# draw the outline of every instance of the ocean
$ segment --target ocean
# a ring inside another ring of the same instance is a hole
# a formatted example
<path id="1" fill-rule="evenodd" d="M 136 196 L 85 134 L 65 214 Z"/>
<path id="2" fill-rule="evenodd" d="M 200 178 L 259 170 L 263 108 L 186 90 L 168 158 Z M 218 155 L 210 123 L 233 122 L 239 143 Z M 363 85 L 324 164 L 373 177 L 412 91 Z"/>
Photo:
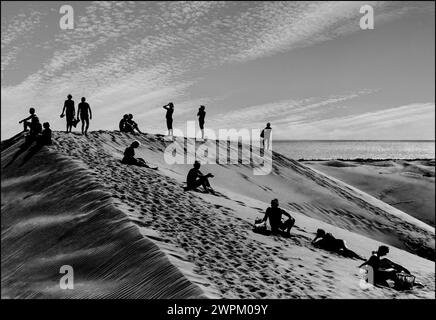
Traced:
<path id="1" fill-rule="evenodd" d="M 273 150 L 286 156 L 293 159 L 318 160 L 341 159 L 351 160 L 352 159 L 435 159 L 435 141 L 367 141 L 333 140 L 304 141 L 292 140 L 290 141 L 273 141 L 272 146 Z"/>

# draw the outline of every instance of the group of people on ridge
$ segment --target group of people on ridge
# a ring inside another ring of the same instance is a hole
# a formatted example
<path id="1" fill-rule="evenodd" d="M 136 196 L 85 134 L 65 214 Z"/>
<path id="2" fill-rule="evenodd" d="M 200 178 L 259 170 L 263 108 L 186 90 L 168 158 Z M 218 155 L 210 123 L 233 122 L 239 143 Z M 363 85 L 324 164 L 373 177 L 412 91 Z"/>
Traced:
<path id="1" fill-rule="evenodd" d="M 48 122 L 44 122 L 41 126 L 41 124 L 38 117 L 35 112 L 35 108 L 31 107 L 29 110 L 30 115 L 27 117 L 19 121 L 19 123 L 23 123 L 24 132 L 28 132 L 26 139 L 28 143 L 35 142 L 40 145 L 52 145 L 52 132 L 50 128 L 50 124 Z"/>
<path id="2" fill-rule="evenodd" d="M 373 252 L 371 257 L 358 267 L 362 268 L 366 266 L 371 267 L 374 273 L 374 280 L 376 284 L 387 285 L 389 280 L 394 282 L 395 287 L 399 288 L 404 285 L 404 278 L 399 276 L 399 274 L 405 275 L 414 280 L 409 270 L 383 257 L 389 252 L 389 248 L 381 245 L 378 250 Z M 279 199 L 272 199 L 270 207 L 267 208 L 263 218 L 255 221 L 254 232 L 266 231 L 266 224 L 268 220 L 271 228 L 271 234 L 290 237 L 290 232 L 295 223 L 295 219 L 286 211 L 279 207 Z M 67 132 L 71 132 L 72 126 L 76 126 L 78 122 L 82 120 L 82 134 L 86 135 L 92 115 L 91 109 L 84 96 L 78 106 L 77 119 L 73 100 L 71 95 L 68 95 L 68 99 L 65 101 L 61 116 L 66 118 Z M 24 131 L 29 132 L 26 138 L 27 143 L 35 142 L 39 145 L 50 145 L 52 141 L 52 132 L 47 121 L 42 126 L 32 106 L 29 110 L 30 115 L 18 123 L 23 123 Z M 322 229 L 318 229 L 315 237 L 311 243 L 315 247 L 334 252 L 348 258 L 366 260 L 348 248 L 344 240 L 335 238 L 331 233 L 327 233 Z M 205 192 L 215 194 L 214 190 L 210 184 L 209 179 L 215 176 L 210 173 L 204 174 L 200 171 L 201 163 L 196 160 L 187 175 L 185 191 L 191 190 L 196 191 L 201 185 Z M 135 157 L 135 149 L 141 145 L 137 140 L 124 150 L 124 156 L 121 162 L 125 164 L 156 169 L 149 166 L 144 159 Z M 142 134 L 132 114 L 125 114 L 118 125 L 121 132 L 133 133 L 137 131 Z M 171 102 L 162 107 L 167 110 L 166 119 L 168 135 L 173 135 L 173 122 L 174 104 Z M 264 149 L 270 149 L 271 124 L 267 123 L 266 127 L 260 132 Z M 198 111 L 199 125 L 204 139 L 205 106 L 201 105 Z M 283 221 L 282 216 L 288 217 Z"/>

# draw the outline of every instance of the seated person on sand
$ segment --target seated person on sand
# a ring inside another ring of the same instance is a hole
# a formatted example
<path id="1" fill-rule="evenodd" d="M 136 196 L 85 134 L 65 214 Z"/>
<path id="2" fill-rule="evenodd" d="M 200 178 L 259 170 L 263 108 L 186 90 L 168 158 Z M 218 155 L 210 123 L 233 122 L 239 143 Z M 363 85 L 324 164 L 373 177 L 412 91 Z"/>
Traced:
<path id="1" fill-rule="evenodd" d="M 201 164 L 197 161 L 195 161 L 193 166 L 190 170 L 187 176 L 187 186 L 185 187 L 185 191 L 192 190 L 196 191 L 199 186 L 203 186 L 204 189 L 206 193 L 210 193 L 208 192 L 214 193 L 214 191 L 211 187 L 209 182 L 208 179 L 214 177 L 211 173 L 209 173 L 205 175 L 199 170 L 201 166 Z"/>
<path id="2" fill-rule="evenodd" d="M 318 229 L 315 237 L 311 243 L 316 247 L 321 248 L 325 250 L 335 252 L 345 257 L 354 258 L 362 260 L 366 260 L 353 251 L 347 248 L 344 240 L 340 239 L 336 239 L 331 233 L 327 233 L 322 229 Z"/>
<path id="3" fill-rule="evenodd" d="M 119 124 L 119 128 L 120 132 L 128 132 L 126 127 L 128 118 L 128 114 L 125 114 L 121 120 L 120 120 Z"/>
<path id="4" fill-rule="evenodd" d="M 51 145 L 52 143 L 52 132 L 50 128 L 50 124 L 47 122 L 46 121 L 43 125 L 44 129 L 38 137 L 37 142 L 40 145 Z"/>
<path id="5" fill-rule="evenodd" d="M 32 120 L 29 133 L 26 137 L 26 141 L 28 142 L 32 142 L 37 141 L 38 138 L 42 131 L 42 126 L 40 122 L 39 123 L 39 118 L 36 116 L 35 115 L 32 119 Z"/>
<path id="6" fill-rule="evenodd" d="M 139 129 L 137 124 L 133 119 L 133 115 L 131 114 L 129 114 L 127 119 L 126 124 L 129 128 L 130 132 L 134 133 L 135 128 L 138 132 L 138 133 L 142 133 Z"/>
<path id="7" fill-rule="evenodd" d="M 374 279 L 374 284 L 384 286 L 390 287 L 388 280 L 394 281 L 394 288 L 399 289 L 403 289 L 412 287 L 414 285 L 415 277 L 411 275 L 410 271 L 398 264 L 397 264 L 386 258 L 380 259 L 389 253 L 389 247 L 382 245 L 377 250 L 372 252 L 372 256 L 365 262 L 358 267 L 361 268 L 367 266 L 372 268 Z"/>
<path id="8" fill-rule="evenodd" d="M 28 128 L 31 129 L 34 122 L 35 117 L 37 117 L 35 113 L 35 110 L 32 106 L 29 110 L 30 116 L 26 117 L 26 118 L 19 121 L 19 123 L 23 123 L 24 128 L 24 132 L 28 131 Z M 28 121 L 29 120 L 31 121 Z"/>
<path id="9" fill-rule="evenodd" d="M 141 158 L 135 158 L 135 153 L 134 149 L 139 147 L 140 145 L 139 141 L 134 141 L 131 145 L 131 146 L 126 148 L 124 154 L 124 156 L 121 162 L 124 164 L 133 165 L 150 168 L 156 170 L 157 168 L 158 167 L 152 168 L 146 164 L 145 160 Z"/>
<path id="10" fill-rule="evenodd" d="M 294 224 L 295 220 L 289 213 L 279 207 L 279 203 L 278 199 L 273 199 L 271 202 L 271 207 L 267 208 L 265 215 L 261 222 L 266 222 L 268 218 L 271 228 L 271 233 L 274 235 L 281 233 L 286 236 L 290 236 L 290 231 Z M 282 215 L 289 217 L 284 223 L 282 220 Z"/>

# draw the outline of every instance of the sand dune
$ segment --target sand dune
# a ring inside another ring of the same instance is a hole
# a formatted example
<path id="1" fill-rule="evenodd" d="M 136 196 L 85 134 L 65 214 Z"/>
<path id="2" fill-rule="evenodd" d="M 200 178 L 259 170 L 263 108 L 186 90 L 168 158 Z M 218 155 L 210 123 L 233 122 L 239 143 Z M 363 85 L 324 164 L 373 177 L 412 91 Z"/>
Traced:
<path id="1" fill-rule="evenodd" d="M 90 133 L 88 138 L 75 134 L 55 133 L 55 145 L 34 152 L 27 150 L 8 165 L 22 142 L 18 136 L 2 144 L 2 297 L 99 297 L 194 298 L 198 297 L 241 298 L 434 298 L 434 255 L 434 228 L 362 191 L 300 163 L 274 153 L 274 173 L 267 176 L 253 176 L 251 165 L 204 165 L 202 171 L 215 173 L 213 183 L 218 195 L 182 191 L 183 182 L 191 165 L 166 165 L 161 153 L 169 143 L 161 136 L 149 135 L 133 136 L 117 132 L 98 131 Z M 381 243 L 391 245 L 391 259 L 410 269 L 424 285 L 423 289 L 401 292 L 385 289 L 362 290 L 359 285 L 359 262 L 311 247 L 310 242 L 317 228 L 323 228 L 346 240 L 350 247 L 365 257 Z M 283 205 L 296 219 L 296 226 L 290 239 L 263 236 L 250 231 L 255 218 L 261 215 L 271 199 L 278 197 Z M 126 166 L 120 163 L 124 148 L 136 139 L 142 143 L 136 155 L 157 166 L 159 170 Z M 58 288 L 60 264 L 72 264 L 75 268 L 77 289 L 67 292 Z"/>
<path id="2" fill-rule="evenodd" d="M 434 227 L 435 219 L 435 167 L 434 160 L 401 160 L 369 161 L 306 161 L 304 163 L 322 172 L 335 177 L 389 204 Z"/>

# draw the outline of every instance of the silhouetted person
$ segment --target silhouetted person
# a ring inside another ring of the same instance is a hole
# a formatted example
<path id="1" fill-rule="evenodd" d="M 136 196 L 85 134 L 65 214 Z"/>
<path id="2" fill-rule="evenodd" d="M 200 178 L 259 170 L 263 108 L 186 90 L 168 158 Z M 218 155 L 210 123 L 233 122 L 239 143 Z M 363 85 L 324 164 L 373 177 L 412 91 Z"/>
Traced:
<path id="1" fill-rule="evenodd" d="M 206 112 L 205 111 L 205 106 L 203 105 L 201 105 L 197 114 L 199 123 L 199 125 L 201 132 L 201 136 L 203 140 L 204 138 L 204 125 Z"/>
<path id="2" fill-rule="evenodd" d="M 134 115 L 130 114 L 128 116 L 127 122 L 126 120 L 128 126 L 130 126 L 130 129 L 133 134 L 134 132 L 135 128 L 138 132 L 138 133 L 142 133 L 139 129 L 137 123 L 133 120 L 133 116 Z"/>
<path id="3" fill-rule="evenodd" d="M 267 208 L 265 215 L 261 222 L 266 222 L 268 219 L 270 224 L 272 234 L 279 234 L 282 230 L 286 236 L 290 236 L 290 231 L 294 224 L 295 220 L 289 213 L 279 207 L 279 203 L 278 199 L 273 199 L 271 202 L 271 207 Z M 289 217 L 284 223 L 282 220 L 282 215 Z"/>
<path id="4" fill-rule="evenodd" d="M 90 106 L 86 101 L 85 97 L 81 97 L 81 103 L 78 104 L 77 118 L 79 121 L 79 116 L 80 114 L 80 119 L 82 122 L 82 134 L 88 135 L 87 134 L 87 133 L 89 126 L 89 120 L 92 119 L 92 114 Z"/>
<path id="5" fill-rule="evenodd" d="M 32 122 L 36 116 L 35 111 L 35 110 L 32 106 L 29 110 L 30 116 L 29 116 L 26 118 L 19 121 L 19 123 L 23 123 L 24 129 L 23 131 L 25 132 L 31 129 L 32 125 Z"/>
<path id="6" fill-rule="evenodd" d="M 119 124 L 119 128 L 120 132 L 129 132 L 127 126 L 128 114 L 125 114 L 121 120 L 120 120 Z"/>
<path id="7" fill-rule="evenodd" d="M 214 193 L 214 191 L 211 187 L 208 179 L 214 177 L 211 173 L 209 173 L 205 175 L 199 170 L 201 166 L 201 164 L 197 161 L 195 161 L 193 166 L 188 173 L 187 178 L 187 185 L 185 189 L 185 191 L 192 190 L 196 190 L 199 186 L 203 186 L 205 192 L 209 192 Z"/>
<path id="8" fill-rule="evenodd" d="M 397 277 L 397 273 L 404 273 L 410 275 L 410 271 L 398 264 L 397 264 L 386 258 L 380 259 L 389 253 L 389 247 L 382 245 L 377 250 L 372 252 L 372 256 L 365 262 L 358 267 L 361 268 L 367 265 L 371 267 L 373 271 L 374 279 L 374 284 L 377 284 L 385 286 L 389 286 L 386 280 L 390 280 L 394 281 L 396 288 L 399 284 L 399 278 Z"/>
<path id="9" fill-rule="evenodd" d="M 315 237 L 312 241 L 312 244 L 316 247 L 335 252 L 343 256 L 355 259 L 366 260 L 353 251 L 347 248 L 344 240 L 340 239 L 336 239 L 331 233 L 327 233 L 322 229 L 318 229 Z"/>
<path id="10" fill-rule="evenodd" d="M 269 123 L 267 123 L 266 127 L 262 130 L 261 135 L 260 135 L 262 139 L 263 148 L 269 150 L 270 148 L 271 130 L 272 132 L 271 124 Z"/>
<path id="11" fill-rule="evenodd" d="M 77 124 L 75 121 L 75 104 L 73 100 L 72 101 L 72 96 L 70 93 L 67 97 L 67 100 L 65 100 L 64 105 L 62 112 L 60 116 L 61 118 L 65 116 L 66 116 L 66 131 L 67 133 L 72 131 L 72 126 Z"/>
<path id="12" fill-rule="evenodd" d="M 167 110 L 166 115 L 166 120 L 168 132 L 168 135 L 172 136 L 173 134 L 173 122 L 174 104 L 171 102 L 166 105 L 162 107 Z"/>
<path id="13" fill-rule="evenodd" d="M 51 145 L 52 143 L 52 131 L 50 128 L 50 124 L 47 122 L 46 121 L 43 125 L 43 129 L 44 128 L 38 138 L 37 142 L 41 145 Z"/>
<path id="14" fill-rule="evenodd" d="M 150 168 L 153 169 L 157 170 L 159 168 L 155 167 L 153 168 L 146 164 L 145 160 L 141 158 L 135 158 L 135 150 L 133 150 L 137 148 L 141 145 L 138 141 L 134 141 L 130 146 L 125 149 L 124 156 L 121 162 L 124 164 L 133 165 Z"/>
<path id="15" fill-rule="evenodd" d="M 42 131 L 42 126 L 37 116 L 36 116 L 32 118 L 31 128 L 29 132 L 29 134 L 27 138 L 30 141 L 36 141 L 41 133 Z"/>

